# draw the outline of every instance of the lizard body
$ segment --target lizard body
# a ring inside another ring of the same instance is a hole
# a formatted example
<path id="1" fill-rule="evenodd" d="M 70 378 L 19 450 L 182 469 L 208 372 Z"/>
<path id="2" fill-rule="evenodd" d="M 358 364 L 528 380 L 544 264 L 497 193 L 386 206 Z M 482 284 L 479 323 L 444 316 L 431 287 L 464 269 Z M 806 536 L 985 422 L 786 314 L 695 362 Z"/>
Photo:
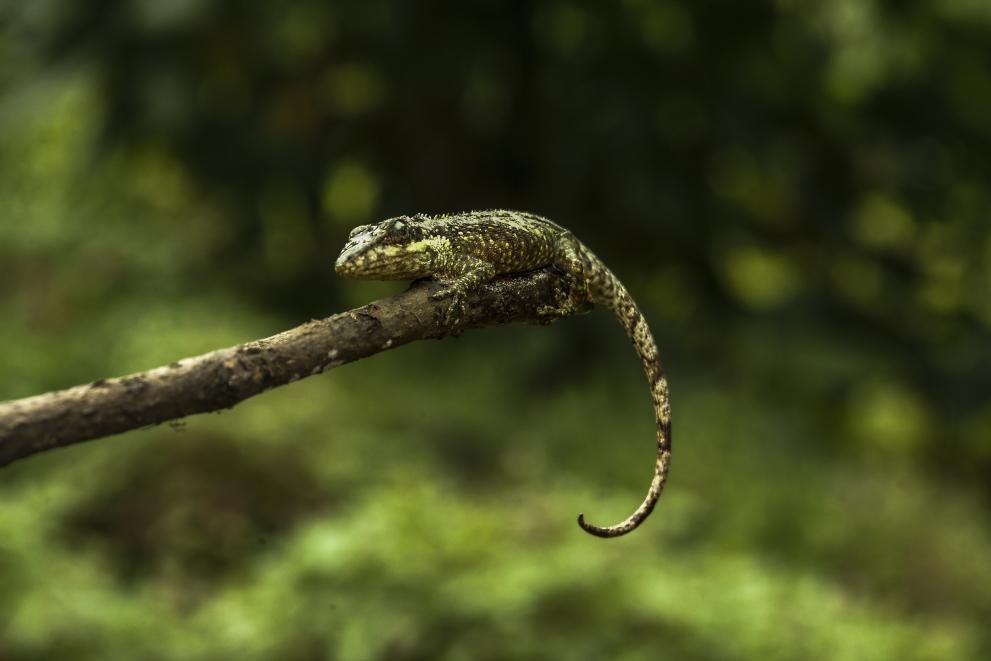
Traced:
<path id="1" fill-rule="evenodd" d="M 654 476 L 644 501 L 627 519 L 613 526 L 601 527 L 587 523 L 580 513 L 578 524 L 589 533 L 603 538 L 623 535 L 638 527 L 652 511 L 662 491 L 669 469 L 671 449 L 671 430 L 668 388 L 654 340 L 644 317 L 625 287 L 600 259 L 566 229 L 542 217 L 524 212 L 493 210 L 437 216 L 415 215 L 389 219 L 377 224 L 355 227 L 335 264 L 335 272 L 346 277 L 377 280 L 433 278 L 445 286 L 432 295 L 436 299 L 451 298 L 448 320 L 453 321 L 464 312 L 467 294 L 498 275 L 523 272 L 551 265 L 563 271 L 574 285 L 587 292 L 590 301 L 611 310 L 630 338 L 641 361 L 648 381 L 655 410 L 657 449 Z"/>

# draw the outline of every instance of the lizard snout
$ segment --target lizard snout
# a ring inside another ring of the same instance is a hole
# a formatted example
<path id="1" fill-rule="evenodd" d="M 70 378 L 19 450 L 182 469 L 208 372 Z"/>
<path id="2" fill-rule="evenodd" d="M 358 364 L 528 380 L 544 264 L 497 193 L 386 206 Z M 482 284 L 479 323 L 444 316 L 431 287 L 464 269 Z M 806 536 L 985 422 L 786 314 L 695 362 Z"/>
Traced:
<path id="1" fill-rule="evenodd" d="M 353 276 L 364 264 L 365 260 L 363 246 L 351 240 L 344 248 L 336 259 L 334 267 L 336 274 L 344 276 Z"/>
<path id="2" fill-rule="evenodd" d="M 339 275 L 347 275 L 352 267 L 346 255 L 343 251 L 335 261 L 334 268 L 335 272 Z"/>

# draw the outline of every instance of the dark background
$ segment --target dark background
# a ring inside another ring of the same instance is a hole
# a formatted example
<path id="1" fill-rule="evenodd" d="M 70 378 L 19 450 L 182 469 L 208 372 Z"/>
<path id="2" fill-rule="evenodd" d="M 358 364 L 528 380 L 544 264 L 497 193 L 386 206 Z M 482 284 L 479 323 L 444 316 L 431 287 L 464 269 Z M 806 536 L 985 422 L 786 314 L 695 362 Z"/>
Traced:
<path id="1" fill-rule="evenodd" d="M 991 656 L 991 526 L 988 519 L 991 449 L 991 12 L 983 2 L 843 0 L 752 2 L 275 2 L 112 0 L 82 3 L 0 0 L 0 398 L 16 398 L 135 370 L 270 334 L 398 290 L 398 285 L 340 281 L 331 266 L 351 226 L 406 213 L 513 207 L 545 215 L 570 228 L 613 268 L 645 309 L 666 362 L 673 397 L 674 461 L 668 490 L 648 524 L 620 541 L 593 540 L 573 524 L 580 509 L 595 523 L 611 524 L 633 511 L 648 483 L 654 445 L 648 393 L 629 345 L 604 311 L 547 327 L 507 327 L 411 346 L 265 394 L 229 411 L 35 457 L 0 471 L 0 658 L 657 659 L 965 659 Z"/>

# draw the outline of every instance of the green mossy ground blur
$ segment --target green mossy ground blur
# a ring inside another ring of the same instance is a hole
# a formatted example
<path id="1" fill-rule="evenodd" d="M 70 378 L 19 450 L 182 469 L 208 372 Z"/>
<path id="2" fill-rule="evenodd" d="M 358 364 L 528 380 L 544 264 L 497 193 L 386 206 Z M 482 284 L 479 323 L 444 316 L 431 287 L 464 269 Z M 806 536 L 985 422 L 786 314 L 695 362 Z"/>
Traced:
<path id="1" fill-rule="evenodd" d="M 653 460 L 653 418 L 639 365 L 618 327 L 601 310 L 548 327 L 510 327 L 405 347 L 256 397 L 233 409 L 42 455 L 0 469 L 0 659 L 991 659 L 991 160 L 991 12 L 980 2 L 785 1 L 715 5 L 659 0 L 482 3 L 153 1 L 109 0 L 99 4 L 0 3 L 0 401 L 146 368 L 272 333 L 397 290 L 402 285 L 339 281 L 330 266 L 350 226 L 403 213 L 509 206 L 542 213 L 570 227 L 606 260 L 643 305 L 666 360 L 673 395 L 674 461 L 667 492 L 646 525 L 619 541 L 591 539 L 574 524 L 578 511 L 604 525 L 625 517 L 643 497 Z"/>

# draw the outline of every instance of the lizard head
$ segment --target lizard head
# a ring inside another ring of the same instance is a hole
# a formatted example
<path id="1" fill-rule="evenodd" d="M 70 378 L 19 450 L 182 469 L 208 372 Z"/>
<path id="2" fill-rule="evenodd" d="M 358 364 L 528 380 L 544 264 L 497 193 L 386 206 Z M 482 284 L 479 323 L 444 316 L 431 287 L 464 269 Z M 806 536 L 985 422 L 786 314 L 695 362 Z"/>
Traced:
<path id="1" fill-rule="evenodd" d="M 358 279 L 414 279 L 428 276 L 433 273 L 436 254 L 434 241 L 427 237 L 422 217 L 399 216 L 376 224 L 359 226 L 353 229 L 345 246 L 335 263 L 335 271 L 342 276 Z"/>

